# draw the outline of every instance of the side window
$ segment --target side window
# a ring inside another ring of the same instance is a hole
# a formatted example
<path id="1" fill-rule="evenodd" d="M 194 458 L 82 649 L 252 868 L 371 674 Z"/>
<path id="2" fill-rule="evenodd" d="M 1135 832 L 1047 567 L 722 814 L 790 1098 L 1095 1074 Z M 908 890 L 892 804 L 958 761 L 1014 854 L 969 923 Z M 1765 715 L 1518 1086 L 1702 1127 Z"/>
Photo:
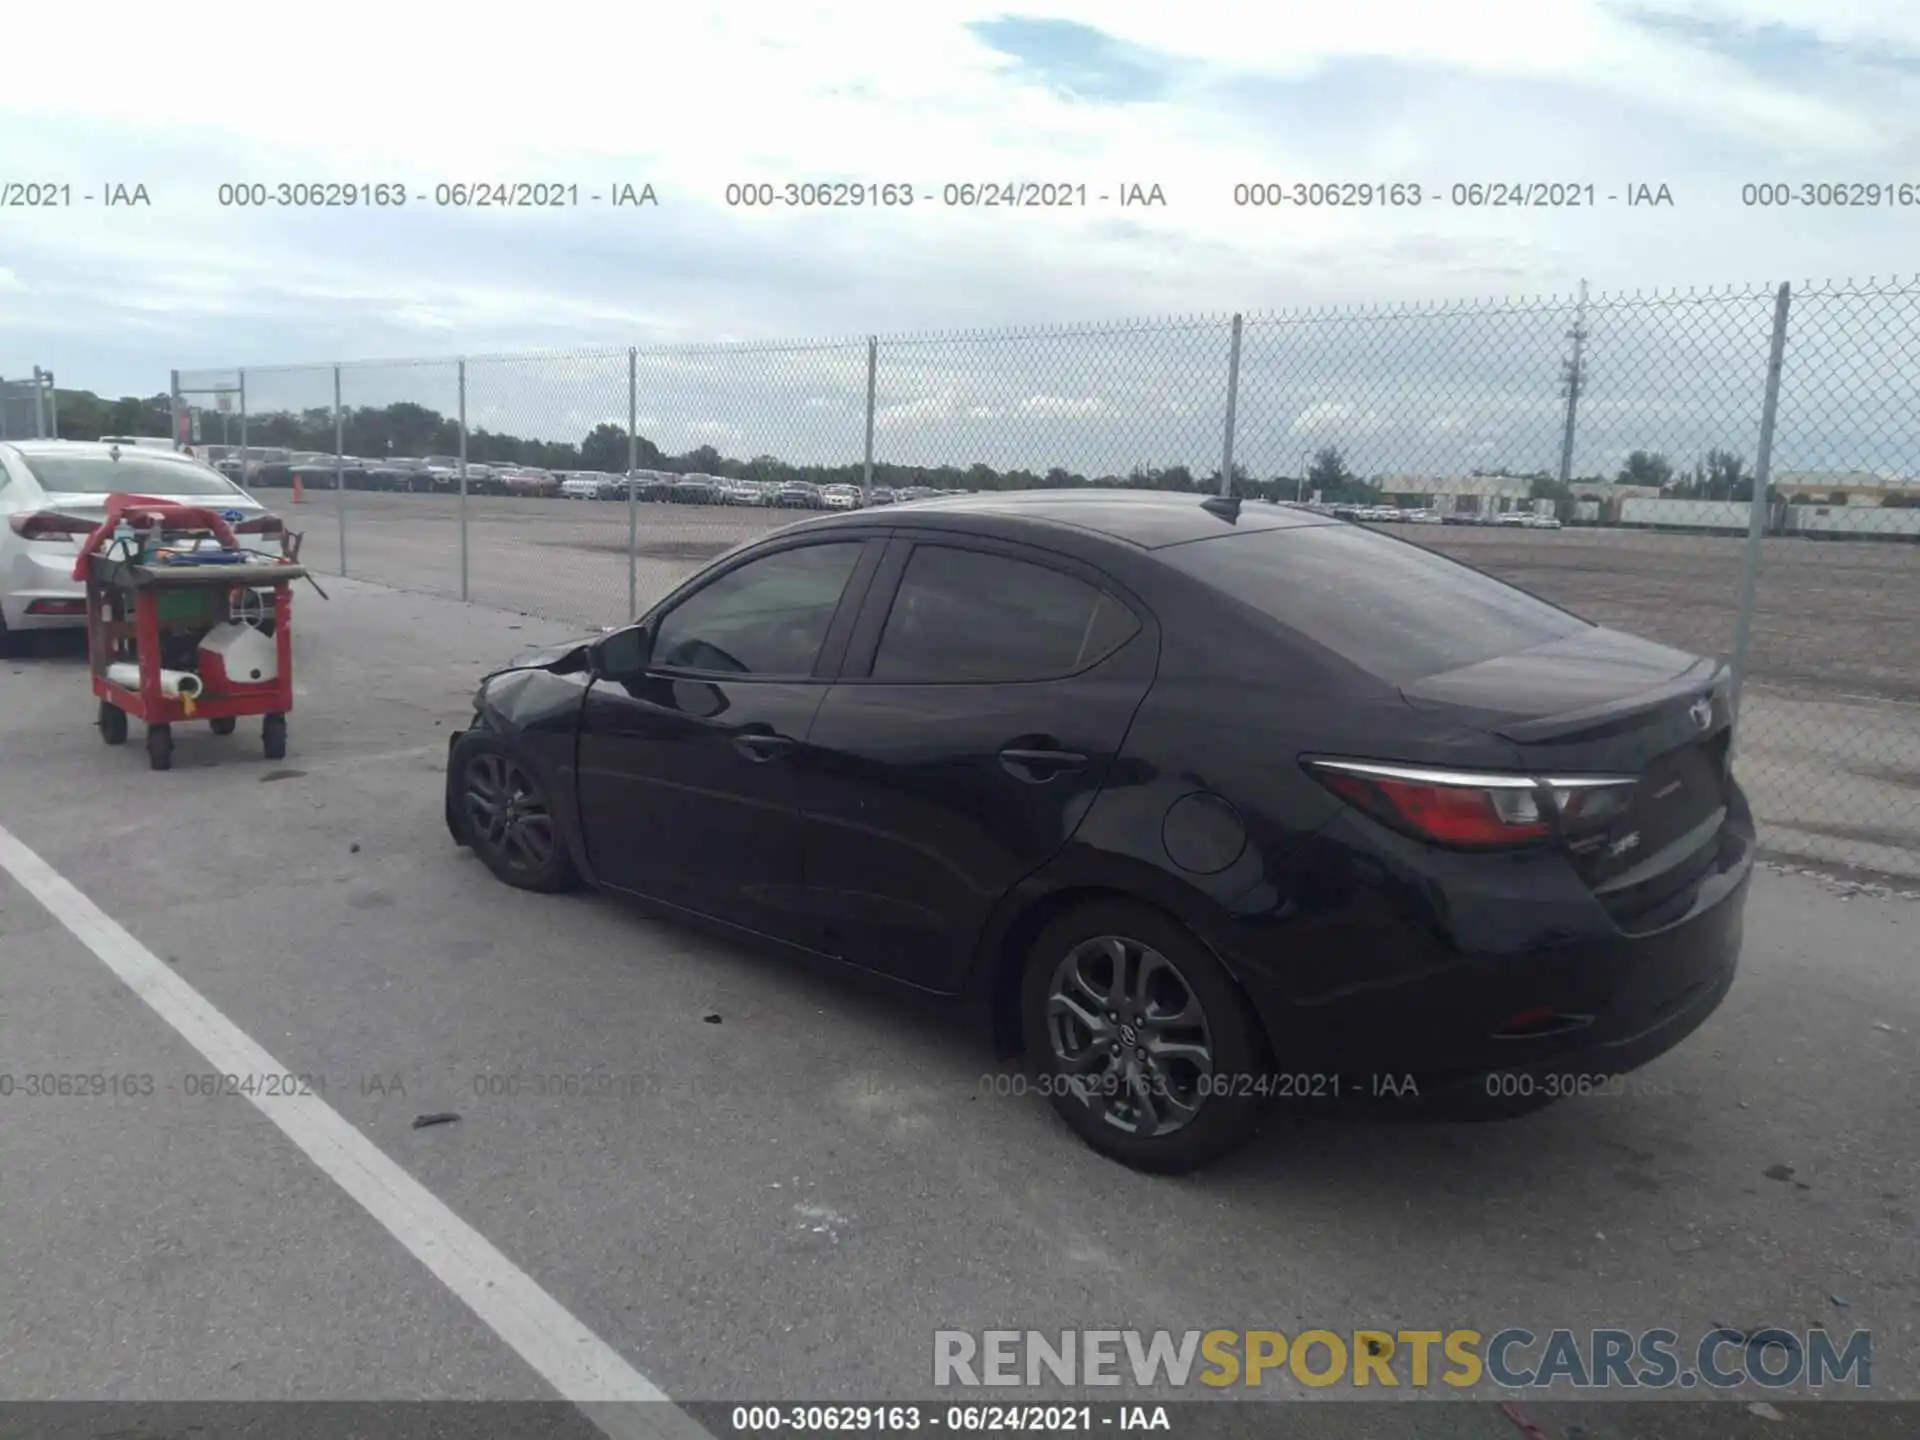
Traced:
<path id="1" fill-rule="evenodd" d="M 857 541 L 816 544 L 780 551 L 738 567 L 694 593 L 664 616 L 656 635 L 652 663 L 655 667 L 725 674 L 792 678 L 810 675 L 846 585 L 863 547 Z"/>
<path id="2" fill-rule="evenodd" d="M 894 600 L 874 659 L 873 679 L 900 682 L 998 682 L 1048 679 L 1073 674 L 1112 653 L 1139 630 L 1139 620 L 1125 606 L 1089 583 L 1040 565 L 984 552 L 924 544 L 914 549 Z"/>

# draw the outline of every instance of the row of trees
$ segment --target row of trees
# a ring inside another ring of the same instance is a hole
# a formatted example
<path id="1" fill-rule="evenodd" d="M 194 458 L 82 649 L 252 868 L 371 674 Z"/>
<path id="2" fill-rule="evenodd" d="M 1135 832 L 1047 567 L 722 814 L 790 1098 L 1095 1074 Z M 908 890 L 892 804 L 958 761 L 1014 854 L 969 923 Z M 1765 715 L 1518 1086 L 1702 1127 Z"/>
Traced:
<path id="1" fill-rule="evenodd" d="M 1101 485 L 1212 493 L 1219 489 L 1220 470 L 1197 473 L 1186 467 L 1136 467 L 1125 474 L 1087 475 L 1061 468 L 998 470 L 986 465 L 922 467 L 875 462 L 874 483 L 892 487 L 912 485 L 982 490 Z M 350 407 L 342 417 L 345 453 L 368 459 L 457 453 L 460 441 L 458 421 L 417 403 L 399 402 L 381 407 Z M 627 431 L 617 424 L 601 423 L 576 443 L 536 440 L 478 428 L 468 431 L 467 456 L 474 462 L 624 473 L 630 456 Z M 1581 484 L 1606 483 L 1655 487 L 1671 498 L 1742 501 L 1751 500 L 1754 478 L 1739 455 L 1716 447 L 1686 472 L 1679 472 L 1662 453 L 1635 449 L 1613 477 L 1578 477 Z M 640 468 L 770 481 L 803 480 L 818 484 L 861 483 L 863 465 L 798 465 L 764 454 L 743 460 L 723 456 L 710 445 L 671 455 L 642 435 L 636 446 Z M 167 394 L 107 400 L 88 391 L 60 391 L 57 422 L 62 438 L 96 439 L 105 434 L 170 435 L 172 402 Z M 1386 494 L 1380 482 L 1353 473 L 1338 446 L 1326 446 L 1316 453 L 1304 475 L 1256 479 L 1239 463 L 1233 469 L 1233 492 L 1252 498 L 1288 499 L 1316 492 L 1331 503 L 1379 504 Z M 275 411 L 248 416 L 249 444 L 332 453 L 336 421 L 330 407 L 294 411 Z M 1531 497 L 1571 503 L 1573 492 L 1547 471 L 1520 473 L 1503 470 L 1474 470 L 1476 476 L 1528 480 Z M 1915 503 L 1897 495 L 1883 504 Z M 236 422 L 227 427 L 233 440 L 239 436 Z M 221 437 L 202 432 L 209 443 Z"/>

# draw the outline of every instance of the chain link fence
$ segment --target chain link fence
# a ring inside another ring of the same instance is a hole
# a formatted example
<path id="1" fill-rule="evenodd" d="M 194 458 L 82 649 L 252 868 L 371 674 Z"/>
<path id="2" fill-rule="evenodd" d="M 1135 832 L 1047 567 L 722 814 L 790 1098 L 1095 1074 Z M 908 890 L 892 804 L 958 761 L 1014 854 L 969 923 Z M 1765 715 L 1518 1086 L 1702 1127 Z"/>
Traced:
<path id="1" fill-rule="evenodd" d="M 1740 680 L 1739 764 L 1773 854 L 1885 875 L 1920 878 L 1920 518 L 1920 280 L 1660 294 L 1589 294 L 1492 302 L 1310 311 L 768 345 L 712 345 L 177 374 L 175 409 L 218 393 L 249 452 L 213 457 L 254 486 L 285 488 L 315 568 L 596 627 L 633 616 L 712 556 L 808 510 L 884 505 L 936 492 L 1087 484 L 1214 492 L 1323 507 L 1462 559 L 1602 623 L 1735 663 Z"/>

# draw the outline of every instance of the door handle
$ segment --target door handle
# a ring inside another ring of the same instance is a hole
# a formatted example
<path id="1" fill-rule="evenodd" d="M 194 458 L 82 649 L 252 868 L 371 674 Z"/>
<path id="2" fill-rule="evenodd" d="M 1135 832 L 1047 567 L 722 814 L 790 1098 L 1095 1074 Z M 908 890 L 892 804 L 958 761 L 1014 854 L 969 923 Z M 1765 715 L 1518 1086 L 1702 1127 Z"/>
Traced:
<path id="1" fill-rule="evenodd" d="M 1032 784 L 1043 784 L 1060 774 L 1078 771 L 1087 765 L 1087 756 L 1078 753 L 1052 749 L 1007 748 L 999 752 L 1001 766 L 1016 779 Z"/>
<path id="2" fill-rule="evenodd" d="M 736 735 L 733 744 L 750 761 L 763 762 L 778 758 L 791 750 L 795 742 L 789 737 L 773 733 L 758 732 Z"/>

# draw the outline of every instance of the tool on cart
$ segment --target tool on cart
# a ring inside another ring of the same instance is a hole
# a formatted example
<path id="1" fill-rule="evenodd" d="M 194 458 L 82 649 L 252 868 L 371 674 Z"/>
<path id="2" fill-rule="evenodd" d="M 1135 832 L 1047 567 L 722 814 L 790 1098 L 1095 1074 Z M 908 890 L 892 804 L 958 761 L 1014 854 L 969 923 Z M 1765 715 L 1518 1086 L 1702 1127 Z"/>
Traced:
<path id="1" fill-rule="evenodd" d="M 89 656 L 101 735 L 109 745 L 125 743 L 129 716 L 144 720 L 150 767 L 171 768 L 173 722 L 205 718 L 216 735 L 232 734 L 241 716 L 261 715 L 263 748 L 269 759 L 283 758 L 292 703 L 291 584 L 309 575 L 289 554 L 273 556 L 244 549 L 225 517 L 206 509 L 135 495 L 108 496 L 105 519 L 84 541 L 73 573 L 86 582 Z M 261 592 L 272 593 L 270 612 Z"/>

